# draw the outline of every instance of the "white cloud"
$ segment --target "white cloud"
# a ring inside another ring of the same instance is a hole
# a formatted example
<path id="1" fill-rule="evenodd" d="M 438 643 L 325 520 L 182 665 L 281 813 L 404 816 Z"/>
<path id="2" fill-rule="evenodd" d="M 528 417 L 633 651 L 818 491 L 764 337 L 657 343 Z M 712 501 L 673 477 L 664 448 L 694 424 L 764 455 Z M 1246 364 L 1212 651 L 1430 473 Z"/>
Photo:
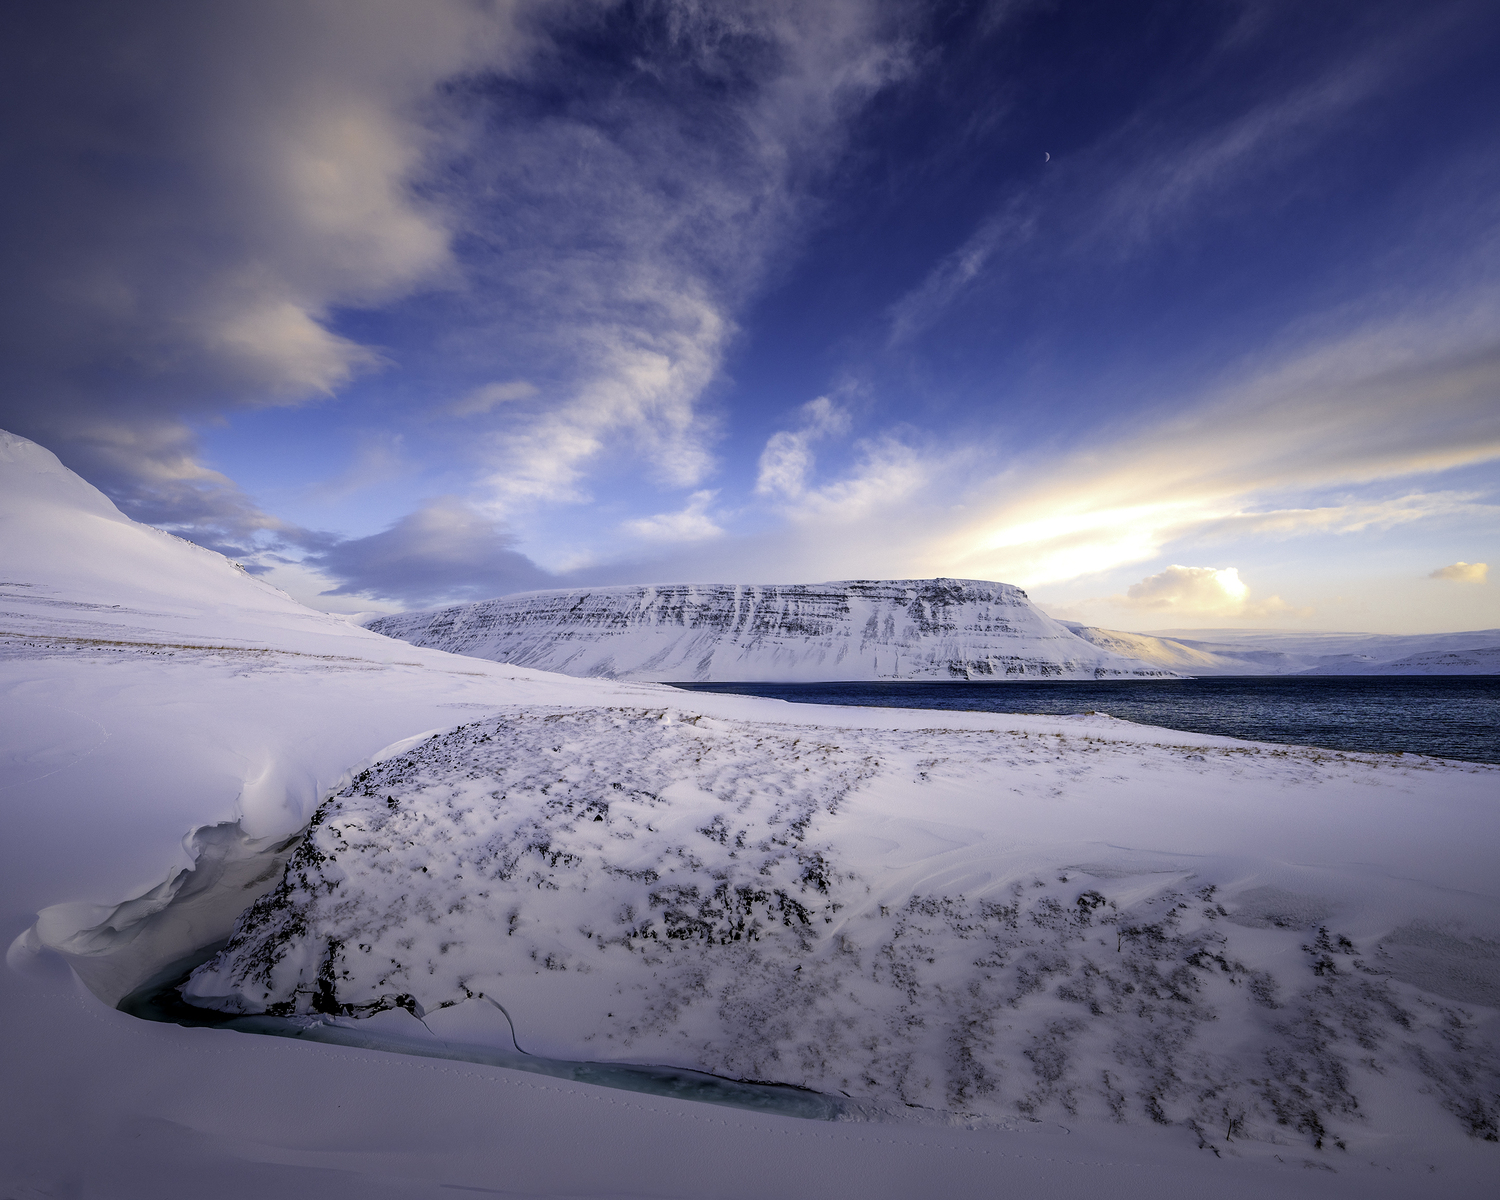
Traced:
<path id="1" fill-rule="evenodd" d="M 708 446 L 715 423 L 697 411 L 697 400 L 717 372 L 728 327 L 714 306 L 683 293 L 657 298 L 663 319 L 655 330 L 608 328 L 593 330 L 574 327 L 575 351 L 585 370 L 570 399 L 558 405 L 527 408 L 523 402 L 489 438 L 488 457 L 496 466 L 486 481 L 501 508 L 529 501 L 581 500 L 586 495 L 580 484 L 588 467 L 601 459 L 617 460 L 630 454 L 646 461 L 657 481 L 671 487 L 694 486 L 706 476 L 714 463 Z"/>
<path id="2" fill-rule="evenodd" d="M 471 390 L 458 400 L 448 405 L 445 411 L 451 416 L 466 417 L 488 413 L 498 405 L 531 398 L 539 391 L 534 385 L 524 380 L 511 381 L 491 383 Z"/>
<path id="3" fill-rule="evenodd" d="M 692 493 L 687 505 L 679 512 L 658 514 L 648 518 L 634 519 L 623 523 L 624 530 L 637 537 L 652 541 L 667 542 L 693 542 L 721 536 L 724 532 L 707 513 L 707 508 L 717 495 L 717 491 L 705 490 Z"/>
<path id="4" fill-rule="evenodd" d="M 1488 567 L 1487 563 L 1469 563 L 1460 561 L 1432 571 L 1427 578 L 1466 583 L 1486 583 Z"/>
<path id="5" fill-rule="evenodd" d="M 1275 595 L 1258 602 L 1251 602 L 1249 586 L 1240 578 L 1237 568 L 1191 567 L 1173 564 L 1156 575 L 1150 576 L 1129 587 L 1125 595 L 1112 598 L 1117 605 L 1138 609 L 1168 611 L 1201 617 L 1263 617 L 1275 615 L 1310 615 L 1310 609 L 1294 609 Z"/>
<path id="6" fill-rule="evenodd" d="M 1173 565 L 1157 575 L 1151 576 L 1129 587 L 1123 601 L 1133 607 L 1152 608 L 1184 608 L 1199 611 L 1237 611 L 1243 607 L 1249 595 L 1249 588 L 1240 579 L 1236 568 L 1189 567 Z"/>
<path id="7" fill-rule="evenodd" d="M 336 310 L 381 304 L 458 281 L 450 245 L 456 214 L 424 184 L 463 147 L 469 131 L 444 116 L 439 86 L 477 70 L 513 71 L 534 44 L 513 19 L 521 2 L 276 0 L 247 4 L 165 2 L 141 6 L 85 5 L 86 12 L 38 9 L 27 26 L 25 54 L 7 59 L 17 136 L 12 159 L 30 183 L 7 191 L 9 287 L 0 302 L 6 376 L 0 389 L 0 424 L 30 430 L 129 504 L 135 496 L 161 518 L 190 530 L 204 489 L 175 490 L 184 502 L 178 511 L 157 478 L 164 470 L 186 480 L 181 458 L 195 456 L 192 424 L 234 407 L 300 404 L 336 393 L 357 374 L 385 366 L 383 353 L 329 329 Z M 110 436 L 104 453 L 93 429 L 139 432 L 130 454 L 125 436 Z"/>
<path id="8" fill-rule="evenodd" d="M 233 309 L 205 322 L 201 334 L 204 346 L 242 377 L 262 380 L 267 386 L 259 401 L 264 404 L 299 403 L 311 395 L 331 395 L 360 371 L 377 367 L 384 362 L 378 353 L 330 332 L 306 309 L 288 300 L 270 299 L 255 306 Z"/>
<path id="9" fill-rule="evenodd" d="M 839 529 L 842 537 L 852 536 L 860 523 L 873 522 L 875 537 L 884 536 L 890 529 L 889 522 L 893 514 L 906 508 L 911 500 L 933 483 L 930 472 L 931 464 L 909 446 L 893 437 L 862 440 L 857 446 L 861 456 L 854 469 L 843 477 L 802 493 L 790 514 L 795 521 L 805 526 L 815 523 Z"/>
<path id="10" fill-rule="evenodd" d="M 720 421 L 703 403 L 736 333 L 735 317 L 812 210 L 811 187 L 838 158 L 849 116 L 892 79 L 908 70 L 896 14 L 877 0 L 801 5 L 753 0 L 732 6 L 685 4 L 662 7 L 672 35 L 636 66 L 661 80 L 661 89 L 612 85 L 595 95 L 575 79 L 580 94 L 566 109 L 531 117 L 497 109 L 471 191 L 477 199 L 465 220 L 482 231 L 493 256 L 471 268 L 497 307 L 489 319 L 508 345 L 537 361 L 526 376 L 543 383 L 547 401 L 509 405 L 488 440 L 492 491 L 499 506 L 583 499 L 591 472 L 615 469 L 627 455 L 668 487 L 696 487 L 711 473 Z"/>
<path id="11" fill-rule="evenodd" d="M 1364 326 L 1327 342 L 1286 352 L 1282 359 L 1242 365 L 1243 376 L 1154 423 L 1108 431 L 1093 445 L 1046 463 L 1024 463 L 972 488 L 965 502 L 981 515 L 934 538 L 934 552 L 957 572 L 1039 584 L 1067 579 L 1157 557 L 1169 544 L 1254 533 L 1282 536 L 1398 525 L 1441 515 L 1494 513 L 1469 495 L 1449 492 L 1413 493 L 1325 508 L 1270 507 L 1263 502 L 1270 497 L 1439 471 L 1500 458 L 1500 411 L 1492 402 L 1500 384 L 1500 351 L 1493 343 L 1495 299 L 1479 295 L 1463 313 Z M 936 463 L 934 478 L 951 475 Z"/>
<path id="12" fill-rule="evenodd" d="M 802 496 L 815 462 L 811 444 L 826 437 L 847 432 L 850 425 L 849 413 L 824 395 L 804 404 L 799 411 L 801 420 L 797 429 L 777 432 L 770 437 L 760 457 L 755 491 L 759 495 L 793 499 Z"/>
<path id="13" fill-rule="evenodd" d="M 814 458 L 807 433 L 779 431 L 769 438 L 761 455 L 755 492 L 760 495 L 798 496 L 803 492 L 807 477 L 813 466 Z"/>
<path id="14" fill-rule="evenodd" d="M 1242 512 L 1196 525 L 1191 534 L 1199 542 L 1248 537 L 1282 538 L 1324 533 L 1342 534 L 1389 529 L 1416 522 L 1446 518 L 1476 518 L 1481 521 L 1500 521 L 1500 507 L 1480 502 L 1478 493 L 1447 491 L 1410 493 L 1381 499 L 1317 507 L 1270 509 Z"/>

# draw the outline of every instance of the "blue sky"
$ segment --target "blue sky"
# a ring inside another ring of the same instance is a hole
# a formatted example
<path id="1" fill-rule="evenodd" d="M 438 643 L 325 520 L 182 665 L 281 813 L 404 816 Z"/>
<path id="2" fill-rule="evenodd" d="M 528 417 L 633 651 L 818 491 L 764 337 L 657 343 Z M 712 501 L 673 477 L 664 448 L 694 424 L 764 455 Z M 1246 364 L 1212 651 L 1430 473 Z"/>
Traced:
<path id="1" fill-rule="evenodd" d="M 1412 632 L 1500 626 L 1488 564 L 1500 560 L 1500 77 L 1500 11 L 1488 3 L 1074 2 L 923 3 L 269 2 L 57 4 L 7 12 L 4 381 L 0 425 L 41 441 L 135 515 L 227 552 L 311 604 L 345 610 L 415 606 L 536 588 L 660 580 L 776 582 L 947 575 L 1017 582 L 1057 615 L 1131 629 L 1252 626 Z"/>

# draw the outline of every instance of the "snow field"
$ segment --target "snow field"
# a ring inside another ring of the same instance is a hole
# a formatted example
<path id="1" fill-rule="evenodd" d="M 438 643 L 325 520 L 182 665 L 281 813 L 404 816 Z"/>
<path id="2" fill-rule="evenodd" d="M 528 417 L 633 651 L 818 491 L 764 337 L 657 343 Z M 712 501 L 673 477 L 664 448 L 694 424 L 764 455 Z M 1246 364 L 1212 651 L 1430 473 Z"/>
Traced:
<path id="1" fill-rule="evenodd" d="M 1189 807 L 1214 807 L 1200 789 L 1217 782 L 1230 808 L 1276 781 L 1286 809 L 1316 804 L 1369 817 L 1427 774 L 1474 798 L 1500 771 L 1253 747 L 1216 752 L 1108 741 L 1103 719 L 1083 726 L 1084 738 L 934 728 L 901 732 L 672 717 L 669 710 L 617 708 L 516 713 L 434 736 L 362 772 L 320 808 L 281 885 L 243 915 L 228 949 L 196 972 L 184 992 L 193 1003 L 232 1011 L 358 1016 L 399 1009 L 475 1036 L 474 1012 L 502 1003 L 522 1049 L 561 1058 L 667 1064 L 846 1096 L 848 1113 L 889 1119 L 917 1111 L 1003 1123 L 1033 1119 L 1180 1126 L 1215 1154 L 1275 1153 L 1294 1147 L 1338 1155 L 1379 1143 L 1395 1113 L 1365 1098 L 1372 1092 L 1434 1107 L 1471 1136 L 1495 1139 L 1500 1066 L 1493 1044 L 1500 971 L 1480 979 L 1462 1001 L 1421 990 L 1438 977 L 1381 943 L 1395 916 L 1435 918 L 1448 933 L 1446 965 L 1495 951 L 1494 939 L 1473 936 L 1441 891 L 1341 867 L 1300 868 L 1225 851 L 1246 844 L 1233 820 L 1211 812 L 1176 826 L 1178 840 L 1218 854 L 1130 850 L 1108 840 L 1058 838 L 1077 818 L 1067 794 L 1101 790 L 1092 804 L 1111 807 L 1143 773 L 1173 797 L 1116 817 L 1149 838 Z"/>

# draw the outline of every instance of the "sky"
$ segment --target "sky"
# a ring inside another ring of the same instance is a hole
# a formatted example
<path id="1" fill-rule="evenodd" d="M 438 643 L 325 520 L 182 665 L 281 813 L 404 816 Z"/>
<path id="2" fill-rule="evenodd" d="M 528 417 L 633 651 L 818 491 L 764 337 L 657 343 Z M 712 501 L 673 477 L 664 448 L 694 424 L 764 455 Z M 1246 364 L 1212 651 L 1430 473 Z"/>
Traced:
<path id="1" fill-rule="evenodd" d="M 544 588 L 673 581 L 772 583 L 945 576 L 1017 583 L 1052 615 L 1120 629 L 1266 628 L 1428 632 L 1500 627 L 1500 29 L 1500 8 L 1484 0 L 1138 0 L 736 0 L 284 0 L 54 1 L 0 12 L 1 173 L 0 426 L 41 442 L 136 518 L 224 552 L 306 603 L 333 611 L 398 610 Z"/>

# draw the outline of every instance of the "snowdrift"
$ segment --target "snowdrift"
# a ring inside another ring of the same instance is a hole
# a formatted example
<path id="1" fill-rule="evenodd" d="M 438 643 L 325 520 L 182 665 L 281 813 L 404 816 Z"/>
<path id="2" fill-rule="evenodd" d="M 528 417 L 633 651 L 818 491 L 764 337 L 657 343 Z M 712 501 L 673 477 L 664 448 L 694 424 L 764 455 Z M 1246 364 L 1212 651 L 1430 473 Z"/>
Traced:
<path id="1" fill-rule="evenodd" d="M 369 629 L 422 646 L 579 676 L 678 682 L 796 682 L 899 679 L 1070 679 L 1166 677 L 1174 672 L 1090 644 L 1036 608 L 1021 589 L 1006 584 L 975 580 L 931 579 L 784 585 L 660 585 L 535 592 L 427 611 L 384 616 L 368 622 Z"/>

